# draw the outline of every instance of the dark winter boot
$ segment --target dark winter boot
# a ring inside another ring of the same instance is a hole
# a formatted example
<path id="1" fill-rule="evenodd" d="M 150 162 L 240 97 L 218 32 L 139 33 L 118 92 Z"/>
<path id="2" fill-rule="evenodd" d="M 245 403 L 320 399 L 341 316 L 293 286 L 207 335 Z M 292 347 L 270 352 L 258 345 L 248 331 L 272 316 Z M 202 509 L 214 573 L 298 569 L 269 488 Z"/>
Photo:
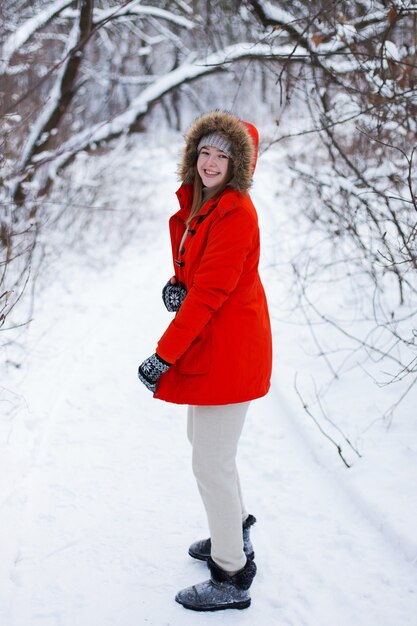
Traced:
<path id="1" fill-rule="evenodd" d="M 195 541 L 189 548 L 188 554 L 195 559 L 206 561 L 209 559 L 211 552 L 211 538 Z M 256 518 L 250 514 L 243 524 L 243 536 L 244 552 L 249 559 L 254 559 L 254 552 L 252 543 L 250 537 L 250 527 L 256 523 Z"/>
<path id="2" fill-rule="evenodd" d="M 176 595 L 175 600 L 186 608 L 197 611 L 213 611 L 225 609 L 244 609 L 249 607 L 251 603 L 249 590 L 256 573 L 256 563 L 252 560 L 248 559 L 244 568 L 235 574 L 231 575 L 221 568 L 209 557 L 207 562 L 211 573 L 211 579 L 182 590 Z"/>

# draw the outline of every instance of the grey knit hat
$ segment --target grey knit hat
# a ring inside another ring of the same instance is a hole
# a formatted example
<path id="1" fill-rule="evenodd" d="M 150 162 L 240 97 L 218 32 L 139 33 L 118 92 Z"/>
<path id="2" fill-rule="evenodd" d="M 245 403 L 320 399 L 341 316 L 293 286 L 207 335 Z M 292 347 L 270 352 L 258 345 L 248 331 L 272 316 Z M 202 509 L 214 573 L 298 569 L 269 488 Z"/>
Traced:
<path id="1" fill-rule="evenodd" d="M 203 136 L 199 141 L 197 149 L 198 154 L 203 146 L 211 146 L 217 148 L 225 153 L 229 158 L 233 158 L 233 151 L 232 142 L 228 139 L 219 133 L 215 132 Z"/>

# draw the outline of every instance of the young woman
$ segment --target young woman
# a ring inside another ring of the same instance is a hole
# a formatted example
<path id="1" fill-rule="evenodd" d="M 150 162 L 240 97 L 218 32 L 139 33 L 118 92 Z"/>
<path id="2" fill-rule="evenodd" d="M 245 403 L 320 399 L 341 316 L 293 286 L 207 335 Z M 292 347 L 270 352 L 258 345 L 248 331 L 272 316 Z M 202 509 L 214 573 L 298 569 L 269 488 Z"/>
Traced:
<path id="1" fill-rule="evenodd" d="M 186 144 L 179 172 L 183 184 L 177 193 L 180 209 L 169 221 L 175 274 L 163 289 L 163 299 L 168 311 L 175 311 L 176 315 L 159 341 L 155 353 L 141 364 L 138 374 L 141 381 L 161 400 L 188 405 L 188 435 L 193 451 L 193 470 L 206 511 L 211 537 L 192 544 L 188 553 L 193 557 L 208 562 L 211 579 L 178 592 L 175 600 L 187 608 L 199 611 L 249 607 L 250 603 L 249 591 L 256 569 L 249 531 L 256 518 L 247 513 L 243 502 L 236 465 L 237 446 L 250 401 L 265 395 L 270 385 L 272 346 L 268 308 L 258 269 L 260 247 L 257 214 L 248 192 L 257 159 L 258 135 L 256 128 L 228 113 L 212 112 L 198 118 L 186 135 Z"/>

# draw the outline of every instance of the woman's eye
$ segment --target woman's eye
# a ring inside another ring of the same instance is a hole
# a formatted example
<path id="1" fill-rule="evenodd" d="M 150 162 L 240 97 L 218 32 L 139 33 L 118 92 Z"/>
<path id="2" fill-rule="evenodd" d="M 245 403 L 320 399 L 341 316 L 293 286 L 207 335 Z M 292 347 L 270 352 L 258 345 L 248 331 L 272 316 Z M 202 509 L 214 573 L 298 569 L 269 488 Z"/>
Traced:
<path id="1" fill-rule="evenodd" d="M 227 155 L 222 155 L 224 154 L 218 156 L 223 159 L 228 159 Z"/>

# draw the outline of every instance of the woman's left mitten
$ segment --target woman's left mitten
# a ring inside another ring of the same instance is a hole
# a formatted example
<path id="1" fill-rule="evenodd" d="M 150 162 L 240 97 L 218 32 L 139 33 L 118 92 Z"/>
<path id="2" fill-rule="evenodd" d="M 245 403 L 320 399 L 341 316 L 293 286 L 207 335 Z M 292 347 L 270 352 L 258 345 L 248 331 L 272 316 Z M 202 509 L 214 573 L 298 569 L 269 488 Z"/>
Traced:
<path id="1" fill-rule="evenodd" d="M 171 364 L 168 363 L 162 359 L 155 353 L 151 357 L 147 358 L 138 368 L 138 376 L 140 380 L 147 388 L 153 392 L 155 392 L 159 378 L 168 370 Z"/>
<path id="2" fill-rule="evenodd" d="M 187 294 L 185 286 L 181 283 L 175 284 L 171 284 L 169 280 L 168 282 L 164 287 L 162 291 L 162 296 L 165 306 L 169 312 L 177 312 L 180 308 Z"/>

